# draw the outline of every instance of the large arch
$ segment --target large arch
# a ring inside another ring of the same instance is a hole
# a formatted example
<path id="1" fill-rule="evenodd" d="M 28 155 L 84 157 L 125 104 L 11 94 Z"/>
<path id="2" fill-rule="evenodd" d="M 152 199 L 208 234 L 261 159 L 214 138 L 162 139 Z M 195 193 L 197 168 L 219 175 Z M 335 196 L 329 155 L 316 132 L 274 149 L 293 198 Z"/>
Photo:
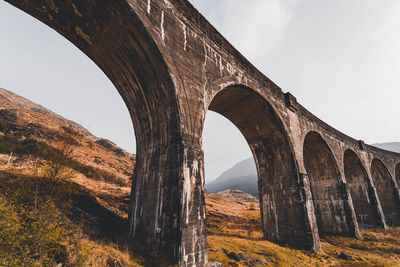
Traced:
<path id="1" fill-rule="evenodd" d="M 8 0 L 10 3 L 46 24 L 68 39 L 97 64 L 113 83 L 126 104 L 133 122 L 137 144 L 137 162 L 133 179 L 130 218 L 130 235 L 150 248 L 165 255 L 171 264 L 204 264 L 206 260 L 206 244 L 202 226 L 205 222 L 193 223 L 201 212 L 204 202 L 201 189 L 188 196 L 196 196 L 196 205 L 192 208 L 194 200 L 190 198 L 183 203 L 182 199 L 185 189 L 185 177 L 198 177 L 202 175 L 194 168 L 187 172 L 185 166 L 194 165 L 194 161 L 201 160 L 201 155 L 185 149 L 181 129 L 177 95 L 176 90 L 177 83 L 173 80 L 167 57 L 160 49 L 160 37 L 155 37 L 144 25 L 143 18 L 138 15 L 128 1 L 121 0 L 109 1 L 105 0 L 93 1 L 45 1 L 41 0 L 23 1 Z M 196 185 L 201 188 L 199 180 Z"/>
<path id="2" fill-rule="evenodd" d="M 251 149 L 255 160 L 258 174 L 258 184 L 262 226 L 265 239 L 280 243 L 285 243 L 304 248 L 319 250 L 319 237 L 315 238 L 309 229 L 305 201 L 301 185 L 290 142 L 282 122 L 273 108 L 264 98 L 255 91 L 245 86 L 229 86 L 216 94 L 209 105 L 209 109 L 222 115 L 231 121 L 243 134 Z"/>
<path id="3" fill-rule="evenodd" d="M 306 171 L 310 181 L 311 188 L 319 232 L 323 234 L 343 235 L 347 236 L 352 235 L 351 224 L 351 219 L 349 215 L 346 201 L 344 197 L 343 185 L 340 179 L 340 173 L 338 165 L 332 152 L 328 145 L 319 133 L 311 131 L 305 136 L 303 147 L 303 158 Z"/>
<path id="4" fill-rule="evenodd" d="M 400 207 L 399 203 L 398 194 L 391 176 L 389 172 L 383 162 L 375 157 L 371 164 L 371 173 L 381 204 L 383 212 L 385 216 L 386 222 L 389 226 L 400 226 Z"/>
<path id="5" fill-rule="evenodd" d="M 346 180 L 353 202 L 354 208 L 357 218 L 358 223 L 360 227 L 369 228 L 374 227 L 381 226 L 380 218 L 379 218 L 376 204 L 374 200 L 373 193 L 369 180 L 367 173 L 359 158 L 355 152 L 349 149 L 347 149 L 344 154 L 344 168 Z"/>

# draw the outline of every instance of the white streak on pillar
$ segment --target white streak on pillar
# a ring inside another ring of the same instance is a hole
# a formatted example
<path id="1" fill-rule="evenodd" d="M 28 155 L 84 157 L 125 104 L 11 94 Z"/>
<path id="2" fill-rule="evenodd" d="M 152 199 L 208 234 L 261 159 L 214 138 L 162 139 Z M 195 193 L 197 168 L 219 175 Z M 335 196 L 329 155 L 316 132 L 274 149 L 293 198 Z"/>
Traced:
<path id="1" fill-rule="evenodd" d="M 163 42 L 165 37 L 164 22 L 164 11 L 162 11 L 161 16 L 161 35 Z"/>
<path id="2" fill-rule="evenodd" d="M 185 220 L 186 224 L 189 224 L 189 207 L 191 196 L 191 183 L 190 168 L 187 166 L 185 166 L 184 172 L 184 182 L 183 186 L 184 202 L 183 208 L 187 209 L 186 210 L 186 216 Z"/>
<path id="3" fill-rule="evenodd" d="M 187 25 L 183 24 L 183 28 L 184 40 L 184 51 L 186 51 L 187 41 L 187 37 L 186 26 Z"/>
<path id="4" fill-rule="evenodd" d="M 148 0 L 147 5 L 147 13 L 150 14 L 151 8 L 151 0 Z"/>

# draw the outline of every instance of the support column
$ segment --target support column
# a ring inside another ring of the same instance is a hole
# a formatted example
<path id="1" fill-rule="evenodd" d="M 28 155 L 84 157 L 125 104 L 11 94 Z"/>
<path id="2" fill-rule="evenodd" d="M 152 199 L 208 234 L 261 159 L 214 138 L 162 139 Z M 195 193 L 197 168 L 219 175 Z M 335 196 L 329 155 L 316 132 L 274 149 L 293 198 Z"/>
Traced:
<path id="1" fill-rule="evenodd" d="M 395 188 L 397 200 L 398 205 L 400 206 L 400 190 L 399 185 L 396 180 L 396 174 L 395 172 L 393 177 L 392 175 L 392 182 Z"/>
<path id="2" fill-rule="evenodd" d="M 178 264 L 182 266 L 204 266 L 207 261 L 205 211 L 205 202 L 203 193 L 204 183 L 203 152 L 194 146 L 186 144 L 182 141 L 178 141 L 174 144 L 154 147 L 138 151 L 136 168 L 132 186 L 132 192 L 130 218 L 130 231 L 131 237 L 147 245 L 163 258 L 163 264 Z"/>
<path id="3" fill-rule="evenodd" d="M 382 207 L 380 201 L 378 197 L 376 188 L 373 186 L 369 186 L 368 189 L 368 193 L 375 209 L 377 213 L 377 216 L 378 222 L 383 229 L 387 229 L 388 225 L 387 227 L 385 216 L 383 212 Z"/>
<path id="4" fill-rule="evenodd" d="M 310 244 L 310 249 L 315 252 L 321 251 L 321 246 L 318 228 L 315 213 L 310 184 L 307 174 L 300 173 L 299 175 L 300 177 L 299 186 L 302 197 L 304 208 L 306 221 L 305 222 L 306 231 L 308 239 L 306 243 Z"/>
<path id="5" fill-rule="evenodd" d="M 347 224 L 348 225 L 349 233 L 352 237 L 361 238 L 361 234 L 359 228 L 356 215 L 354 208 L 352 199 L 346 183 L 343 179 L 340 173 L 339 172 L 340 186 L 340 193 L 343 200 L 344 201 Z"/>
<path id="6" fill-rule="evenodd" d="M 183 146 L 184 159 L 183 166 L 183 173 L 181 197 L 182 211 L 181 231 L 182 235 L 180 251 L 180 266 L 206 266 L 208 261 L 207 256 L 206 223 L 206 215 L 205 204 L 204 185 L 205 181 L 204 177 L 204 154 L 200 147 L 196 147 L 193 145 L 188 144 Z"/>
<path id="7" fill-rule="evenodd" d="M 261 221 L 264 235 L 264 239 L 281 244 L 288 244 L 297 248 L 308 249 L 316 251 L 320 250 L 320 246 L 317 226 L 314 212 L 309 213 L 311 194 L 305 192 L 311 190 L 304 187 L 304 183 L 299 175 L 289 146 L 282 138 L 276 137 L 271 137 L 253 141 L 250 145 L 256 162 L 258 177 L 258 191 L 260 203 Z"/>

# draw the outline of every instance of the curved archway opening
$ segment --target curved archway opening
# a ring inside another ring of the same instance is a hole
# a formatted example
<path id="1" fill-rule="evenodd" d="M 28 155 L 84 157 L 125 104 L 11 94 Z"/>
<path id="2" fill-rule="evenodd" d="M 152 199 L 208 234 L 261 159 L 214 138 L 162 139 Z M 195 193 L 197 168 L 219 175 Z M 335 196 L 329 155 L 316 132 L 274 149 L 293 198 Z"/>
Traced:
<path id="1" fill-rule="evenodd" d="M 83 53 L 62 36 L 28 15 L 4 3 L 0 3 L 0 29 L 2 40 L 0 56 L 2 65 L 0 69 L 0 86 L 13 92 L 0 89 L 0 144 L 0 154 L 8 152 L 9 163 L 6 170 L 1 166 L 0 197 L 3 202 L 7 197 L 6 192 L 16 187 L 15 195 L 27 194 L 23 208 L 17 215 L 24 220 L 16 220 L 14 226 L 26 220 L 19 228 L 29 233 L 32 237 L 28 250 L 23 259 L 26 265 L 36 264 L 43 265 L 72 264 L 72 251 L 78 252 L 89 234 L 93 247 L 88 247 L 88 256 L 81 264 L 86 265 L 95 257 L 90 254 L 106 240 L 118 246 L 127 243 L 116 237 L 121 236 L 128 242 L 127 223 L 131 182 L 134 166 L 133 157 L 121 149 L 135 153 L 135 137 L 130 114 L 121 96 L 104 72 Z M 56 257 L 44 250 L 41 244 L 54 248 L 56 253 L 63 253 L 62 258 Z M 95 260 L 105 262 L 115 252 L 105 252 Z M 19 262 L 21 255 L 10 253 L 13 262 Z M 17 241 L 24 232 L 14 235 L 13 243 L 18 246 Z M 36 213 L 32 215 L 27 212 L 33 205 Z M 12 201 L 10 206 L 18 206 L 20 202 Z M 8 177 L 14 177 L 13 181 L 4 183 Z M 34 199 L 30 193 L 33 187 L 35 194 Z M 0 245 L 3 255 L 3 239 Z M 33 237 L 38 237 L 35 242 Z M 37 221 L 41 221 L 38 227 Z"/>
<path id="2" fill-rule="evenodd" d="M 331 150 L 321 135 L 315 132 L 309 132 L 305 138 L 303 148 L 303 158 L 306 171 L 310 181 L 311 188 L 318 227 L 321 234 L 350 235 L 346 214 L 345 203 L 342 197 L 339 168 Z"/>
<path id="3" fill-rule="evenodd" d="M 376 158 L 371 162 L 371 173 L 374 184 L 377 190 L 378 196 L 380 200 L 383 212 L 385 216 L 386 223 L 390 226 L 400 226 L 400 207 L 399 203 L 398 194 L 394 185 L 391 175 L 382 161 Z"/>
<path id="4" fill-rule="evenodd" d="M 369 228 L 379 226 L 379 219 L 377 211 L 371 193 L 371 188 L 367 173 L 356 153 L 349 149 L 344 152 L 344 167 L 345 175 L 348 187 L 352 198 L 355 211 L 357 218 L 358 223 L 360 227 Z"/>
<path id="5" fill-rule="evenodd" d="M 181 138 L 175 86 L 166 63 L 154 40 L 138 16 L 126 2 L 118 1 L 86 2 L 49 2 L 31 1 L 27 2 L 9 1 L 22 10 L 42 21 L 69 40 L 95 63 L 113 83 L 115 92 L 119 93 L 127 107 L 135 130 L 137 145 L 137 166 L 133 179 L 130 218 L 130 235 L 148 246 L 166 254 L 171 263 L 177 262 L 182 244 L 182 225 L 177 226 L 181 218 L 180 201 L 179 181 L 182 166 L 176 167 L 177 156 L 183 149 L 177 143 Z M 103 108 L 105 110 L 110 107 L 108 98 Z M 85 101 L 92 101 L 89 95 Z M 31 38 L 40 39 L 38 35 Z"/>
<path id="6" fill-rule="evenodd" d="M 258 198 L 257 172 L 253 156 L 249 147 L 245 139 L 237 127 L 230 121 L 221 115 L 209 110 L 205 122 L 202 137 L 202 143 L 204 154 L 205 187 L 208 192 L 213 193 L 217 193 L 229 189 L 239 190 Z"/>
<path id="7" fill-rule="evenodd" d="M 252 89 L 242 86 L 232 86 L 220 91 L 213 99 L 209 106 L 209 110 L 216 112 L 230 120 L 240 131 L 245 138 L 252 152 L 256 165 L 258 177 L 258 188 L 261 216 L 261 221 L 264 239 L 280 243 L 287 243 L 295 246 L 311 248 L 313 244 L 305 225 L 305 212 L 298 183 L 299 179 L 290 144 L 282 122 L 270 104 L 260 95 Z"/>

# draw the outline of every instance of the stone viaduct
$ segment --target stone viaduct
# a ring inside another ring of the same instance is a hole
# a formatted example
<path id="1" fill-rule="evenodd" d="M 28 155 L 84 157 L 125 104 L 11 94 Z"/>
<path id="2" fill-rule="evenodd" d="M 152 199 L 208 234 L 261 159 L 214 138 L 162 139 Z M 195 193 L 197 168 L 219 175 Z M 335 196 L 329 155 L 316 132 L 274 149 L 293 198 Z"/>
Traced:
<path id="1" fill-rule="evenodd" d="M 381 227 L 400 225 L 399 189 L 400 183 L 400 154 L 384 151 L 348 137 L 320 120 L 300 105 L 290 93 L 285 93 L 252 65 L 222 37 L 212 25 L 186 0 L 6 0 L 13 5 L 40 20 L 67 38 L 95 62 L 111 80 L 125 101 L 133 121 L 137 142 L 137 165 L 133 181 L 130 217 L 130 236 L 167 257 L 170 263 L 185 266 L 203 266 L 207 264 L 205 203 L 204 196 L 204 164 L 202 146 L 202 130 L 207 111 L 211 110 L 223 115 L 236 125 L 246 139 L 254 155 L 259 177 L 259 195 L 264 239 L 316 251 L 320 250 L 320 236 L 324 234 L 360 237 L 359 227 Z"/>

